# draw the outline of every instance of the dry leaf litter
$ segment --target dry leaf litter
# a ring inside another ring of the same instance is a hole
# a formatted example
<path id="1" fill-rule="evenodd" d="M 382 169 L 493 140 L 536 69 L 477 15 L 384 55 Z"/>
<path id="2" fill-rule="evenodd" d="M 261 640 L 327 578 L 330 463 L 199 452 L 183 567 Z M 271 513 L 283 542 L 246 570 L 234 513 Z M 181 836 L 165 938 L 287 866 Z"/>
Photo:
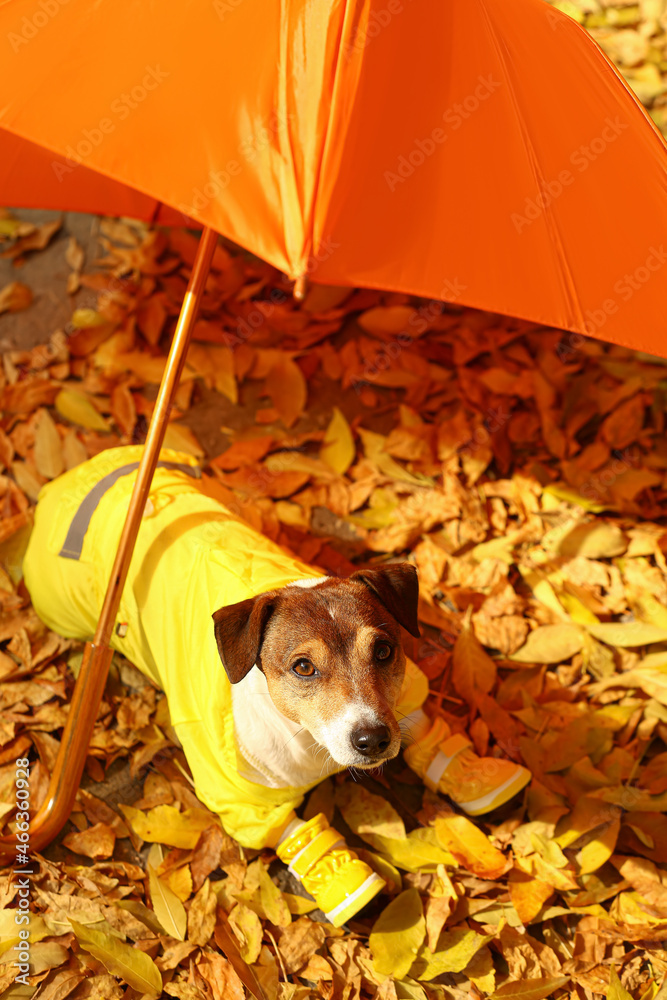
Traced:
<path id="1" fill-rule="evenodd" d="M 389 884 L 374 905 L 341 930 L 326 924 L 270 851 L 242 851 L 195 797 L 183 753 L 171 743 L 166 700 L 118 656 L 93 735 L 84 784 L 60 849 L 36 860 L 31 885 L 31 972 L 28 989 L 13 982 L 17 880 L 2 878 L 0 995 L 57 998 L 166 996 L 188 998 L 338 998 L 610 997 L 655 1000 L 667 974 L 667 529 L 663 524 L 667 461 L 664 427 L 667 372 L 663 361 L 530 323 L 391 293 L 313 286 L 301 307 L 268 264 L 219 246 L 167 435 L 167 444 L 200 456 L 209 488 L 254 526 L 327 572 L 344 573 L 360 564 L 407 556 L 420 570 L 422 637 L 407 646 L 430 680 L 429 711 L 470 736 L 479 755 L 501 754 L 526 763 L 534 775 L 525 795 L 487 818 L 473 822 L 427 791 L 400 761 L 356 783 L 345 774 L 313 790 L 304 816 L 323 810 Z M 31 757 L 31 803 L 42 804 L 81 654 L 80 646 L 48 632 L 32 611 L 19 571 L 40 485 L 105 448 L 142 439 L 196 247 L 195 236 L 109 221 L 102 223 L 103 268 L 82 274 L 76 247 L 70 247 L 70 291 L 81 285 L 97 292 L 97 307 L 74 310 L 71 327 L 29 352 L 8 352 L 2 373 L 0 572 L 0 776 L 3 823 L 12 825 L 16 758 Z M 188 421 L 210 390 L 232 416 L 240 399 L 253 419 L 221 430 L 219 449 L 207 453 Z M 105 777 L 121 768 L 135 779 L 135 798 L 104 797 Z M 44 237 L 34 232 L 6 244 L 15 256 L 41 244 Z"/>

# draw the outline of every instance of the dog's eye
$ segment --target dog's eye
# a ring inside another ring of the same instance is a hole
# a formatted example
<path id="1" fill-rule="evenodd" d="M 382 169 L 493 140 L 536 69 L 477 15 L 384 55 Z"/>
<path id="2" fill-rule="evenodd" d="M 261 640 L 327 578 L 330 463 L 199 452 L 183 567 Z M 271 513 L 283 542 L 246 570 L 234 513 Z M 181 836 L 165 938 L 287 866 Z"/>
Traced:
<path id="1" fill-rule="evenodd" d="M 317 671 L 313 664 L 308 660 L 304 658 L 299 660 L 293 665 L 292 669 L 294 673 L 301 677 L 314 677 L 317 673 Z"/>
<path id="2" fill-rule="evenodd" d="M 382 642 L 377 644 L 375 648 L 375 657 L 377 660 L 384 661 L 388 660 L 392 654 L 392 647 L 387 643 Z"/>

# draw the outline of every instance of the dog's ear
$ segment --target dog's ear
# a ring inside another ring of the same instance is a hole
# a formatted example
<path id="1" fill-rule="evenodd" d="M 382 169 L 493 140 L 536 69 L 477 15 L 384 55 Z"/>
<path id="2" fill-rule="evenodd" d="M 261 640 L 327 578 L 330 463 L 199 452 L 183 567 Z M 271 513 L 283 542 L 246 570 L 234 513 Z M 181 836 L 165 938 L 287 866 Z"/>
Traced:
<path id="1" fill-rule="evenodd" d="M 398 622 L 413 636 L 420 637 L 418 618 L 418 577 L 415 567 L 406 562 L 390 564 L 376 569 L 362 570 L 353 574 L 349 579 L 365 584 L 377 597 Z"/>
<path id="2" fill-rule="evenodd" d="M 274 609 L 276 592 L 269 592 L 217 610 L 213 615 L 214 631 L 220 657 L 230 682 L 234 684 L 242 680 L 257 661 L 261 646 L 265 629 Z"/>

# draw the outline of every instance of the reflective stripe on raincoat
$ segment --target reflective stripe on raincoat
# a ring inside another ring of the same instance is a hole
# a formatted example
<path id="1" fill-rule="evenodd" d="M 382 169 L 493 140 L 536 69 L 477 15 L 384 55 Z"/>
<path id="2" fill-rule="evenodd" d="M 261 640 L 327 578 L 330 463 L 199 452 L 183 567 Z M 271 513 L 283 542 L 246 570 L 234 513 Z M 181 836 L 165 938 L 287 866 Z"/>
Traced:
<path id="1" fill-rule="evenodd" d="M 322 575 L 261 535 L 203 491 L 196 459 L 163 449 L 135 547 L 117 619 L 124 637 L 115 632 L 111 643 L 167 694 L 171 720 L 193 773 L 197 796 L 220 817 L 226 831 L 246 847 L 274 846 L 306 791 L 314 786 L 270 788 L 242 778 L 243 761 L 235 742 L 230 685 L 218 654 L 211 616 L 215 610 L 304 578 Z M 88 640 L 94 633 L 143 448 L 138 446 L 107 450 L 46 485 L 40 493 L 33 530 L 24 563 L 24 577 L 37 613 L 50 628 L 65 636 Z M 427 695 L 427 680 L 410 660 L 397 711 L 401 717 L 417 709 Z"/>

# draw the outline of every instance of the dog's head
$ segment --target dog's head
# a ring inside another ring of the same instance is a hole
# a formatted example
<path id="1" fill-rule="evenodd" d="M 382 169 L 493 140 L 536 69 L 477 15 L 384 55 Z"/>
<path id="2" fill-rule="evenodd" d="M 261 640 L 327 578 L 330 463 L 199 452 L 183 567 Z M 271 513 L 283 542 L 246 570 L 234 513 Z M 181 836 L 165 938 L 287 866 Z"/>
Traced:
<path id="1" fill-rule="evenodd" d="M 340 766 L 373 767 L 397 755 L 400 748 L 400 734 L 394 710 L 404 676 L 405 658 L 401 642 L 400 625 L 414 636 L 420 635 L 417 618 L 418 586 L 416 569 L 405 562 L 357 572 L 347 579 L 316 578 L 222 608 L 213 614 L 215 635 L 222 663 L 232 684 L 240 682 L 255 664 L 263 671 L 273 703 L 286 717 L 304 727 Z"/>

